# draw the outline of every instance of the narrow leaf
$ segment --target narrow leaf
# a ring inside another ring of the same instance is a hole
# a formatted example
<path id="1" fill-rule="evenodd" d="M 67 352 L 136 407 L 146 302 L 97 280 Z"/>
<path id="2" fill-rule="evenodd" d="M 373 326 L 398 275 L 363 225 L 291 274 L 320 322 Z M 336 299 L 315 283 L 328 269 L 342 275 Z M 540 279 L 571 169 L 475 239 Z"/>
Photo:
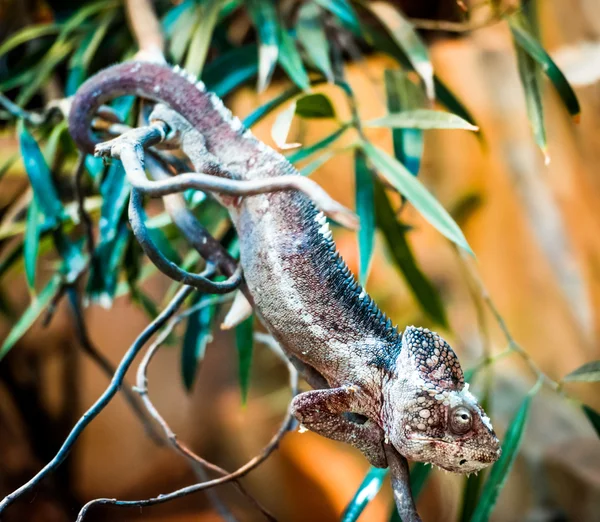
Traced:
<path id="1" fill-rule="evenodd" d="M 293 86 L 256 109 L 245 118 L 243 122 L 245 127 L 249 128 L 253 126 L 284 103 L 298 94 L 301 90 L 296 86 Z"/>
<path id="2" fill-rule="evenodd" d="M 286 157 L 292 163 L 297 163 L 324 149 L 328 148 L 331 144 L 341 137 L 341 135 L 350 127 L 344 126 L 331 134 L 311 145 L 306 146 Z"/>
<path id="3" fill-rule="evenodd" d="M 34 39 L 58 33 L 61 27 L 57 24 L 43 24 L 41 25 L 36 25 L 24 28 L 12 35 L 0 45 L 0 57 L 17 47 Z"/>
<path id="4" fill-rule="evenodd" d="M 366 158 L 363 151 L 356 149 L 354 158 L 355 162 L 355 172 L 356 212 L 360 220 L 361 225 L 358 231 L 359 263 L 359 283 L 365 288 L 371 263 L 374 245 L 375 233 L 375 217 L 373 175 L 367 164 Z"/>
<path id="5" fill-rule="evenodd" d="M 305 91 L 310 89 L 310 80 L 303 64 L 294 39 L 282 26 L 280 29 L 280 38 L 279 61 L 282 67 L 286 72 L 290 78 L 300 89 Z"/>
<path id="6" fill-rule="evenodd" d="M 181 63 L 189 47 L 194 29 L 200 22 L 200 18 L 202 14 L 202 7 L 193 1 L 185 2 L 180 7 L 181 11 L 176 21 L 173 23 L 172 36 L 169 43 L 169 51 L 176 63 Z"/>
<path id="7" fill-rule="evenodd" d="M 433 468 L 432 466 L 421 462 L 415 463 L 410 472 L 411 489 L 414 499 L 418 498 L 422 491 L 428 479 Z"/>
<path id="8" fill-rule="evenodd" d="M 255 28 L 257 32 L 259 43 L 259 72 L 257 89 L 260 93 L 268 86 L 276 65 L 279 53 L 279 48 L 280 26 L 276 9 L 275 4 L 272 0 L 247 0 L 246 5 Z"/>
<path id="9" fill-rule="evenodd" d="M 403 51 L 411 65 L 419 75 L 423 81 L 428 98 L 432 101 L 435 97 L 433 73 L 433 68 L 429 57 L 429 53 L 425 44 L 411 23 L 402 15 L 398 9 L 389 3 L 376 1 L 365 5 L 379 20 L 386 29 L 397 44 Z"/>
<path id="10" fill-rule="evenodd" d="M 302 45 L 307 55 L 317 69 L 321 71 L 329 82 L 333 82 L 333 73 L 329 53 L 329 43 L 323 25 L 320 8 L 315 3 L 307 2 L 299 10 L 297 27 L 296 30 L 298 39 Z"/>
<path id="11" fill-rule="evenodd" d="M 287 141 L 296 110 L 296 102 L 292 102 L 287 108 L 278 115 L 272 127 L 271 132 L 272 139 L 280 149 L 287 149 L 299 146 L 299 143 L 294 143 L 288 144 Z"/>
<path id="12" fill-rule="evenodd" d="M 61 286 L 61 280 L 60 276 L 54 276 L 37 296 L 33 298 L 28 308 L 23 313 L 17 322 L 13 327 L 4 341 L 0 350 L 0 361 L 8 352 L 29 329 L 43 311 L 57 294 Z"/>
<path id="13" fill-rule="evenodd" d="M 221 0 L 208 0 L 201 5 L 201 15 L 192 37 L 189 50 L 185 64 L 185 69 L 190 73 L 198 77 L 202 71 L 210 45 L 214 28 L 219 14 L 222 2 Z"/>
<path id="14" fill-rule="evenodd" d="M 544 49 L 540 43 L 533 34 L 525 17 L 520 13 L 516 13 L 508 17 L 508 20 L 512 35 L 518 46 L 522 49 L 533 59 L 537 62 L 553 84 L 570 114 L 575 117 L 580 114 L 580 106 L 576 94 L 563 73 Z"/>
<path id="15" fill-rule="evenodd" d="M 564 377 L 562 381 L 573 381 L 596 382 L 600 381 L 600 361 L 594 361 L 586 364 L 575 370 Z"/>
<path id="16" fill-rule="evenodd" d="M 254 330 L 253 323 L 253 315 L 235 327 L 236 346 L 238 355 L 238 372 L 242 400 L 242 404 L 246 404 L 248 393 L 250 373 L 253 350 L 253 334 Z"/>
<path id="17" fill-rule="evenodd" d="M 378 227 L 383 234 L 387 245 L 395 264 L 400 271 L 415 298 L 424 312 L 435 322 L 443 326 L 447 326 L 447 321 L 443 304 L 438 292 L 418 266 L 407 240 L 406 231 L 397 220 L 396 214 L 390 204 L 381 182 L 375 180 L 374 187 L 376 216 Z"/>
<path id="18" fill-rule="evenodd" d="M 361 36 L 361 26 L 354 10 L 348 0 L 315 0 L 315 2 L 335 15 L 342 23 L 342 24 L 356 35 Z"/>
<path id="19" fill-rule="evenodd" d="M 388 110 L 391 113 L 420 108 L 426 106 L 426 98 L 421 88 L 411 81 L 407 73 L 400 71 L 386 70 L 384 75 Z M 424 142 L 423 131 L 416 129 L 393 129 L 392 133 L 394 152 L 395 157 L 414 175 L 418 175 L 424 148 Z"/>
<path id="20" fill-rule="evenodd" d="M 525 96 L 527 113 L 531 127 L 533 131 L 535 141 L 541 150 L 545 158 L 545 163 L 548 164 L 550 160 L 548 155 L 542 92 L 541 80 L 540 76 L 541 68 L 537 62 L 525 51 L 521 48 L 515 39 L 515 48 L 519 73 Z"/>
<path id="21" fill-rule="evenodd" d="M 362 146 L 372 163 L 377 169 L 401 194 L 405 196 L 422 215 L 427 220 L 446 237 L 468 252 L 472 254 L 472 251 L 459 227 L 448 213 L 442 206 L 414 176 L 399 162 L 380 149 L 365 141 Z"/>
<path id="22" fill-rule="evenodd" d="M 16 104 L 20 106 L 25 106 L 35 94 L 46 82 L 50 76 L 56 69 L 59 64 L 64 61 L 74 48 L 75 43 L 73 40 L 67 41 L 57 40 L 57 42 L 53 45 L 35 70 L 35 73 L 31 81 L 27 83 L 25 87 L 20 92 L 16 99 Z"/>
<path id="23" fill-rule="evenodd" d="M 39 208 L 48 220 L 55 224 L 59 222 L 63 214 L 63 208 L 54 185 L 50 171 L 45 161 L 39 146 L 22 121 L 19 121 L 18 128 L 18 132 L 21 152 L 26 171 L 34 193 Z"/>
<path id="24" fill-rule="evenodd" d="M 471 521 L 474 522 L 486 522 L 489 518 L 496 503 L 498 497 L 509 475 L 515 460 L 517 456 L 523 434 L 526 426 L 532 399 L 539 388 L 539 382 L 525 398 L 515 416 L 511 422 L 507 432 L 505 438 L 502 448 L 502 455 L 498 461 L 494 464 L 484 485 L 479 503 L 476 508 Z"/>
<path id="25" fill-rule="evenodd" d="M 258 66 L 255 45 L 247 45 L 232 50 L 211 61 L 203 70 L 202 78 L 208 89 L 216 94 L 220 97 L 223 97 L 230 93 L 244 83 L 255 77 L 258 71 Z"/>
<path id="26" fill-rule="evenodd" d="M 364 125 L 372 127 L 387 127 L 399 129 L 419 129 L 423 130 L 434 129 L 459 129 L 477 131 L 478 127 L 471 125 L 470 123 L 455 115 L 447 112 L 423 109 L 417 109 L 400 112 L 392 113 L 380 118 L 365 122 Z"/>
<path id="27" fill-rule="evenodd" d="M 216 306 L 213 304 L 206 303 L 195 312 L 189 316 L 187 325 L 184 336 L 182 350 L 181 369 L 183 381 L 187 391 L 191 390 L 194 383 L 197 368 L 198 364 L 204 357 L 206 347 L 212 340 L 212 332 L 213 322 Z M 200 302 L 202 295 L 198 292 L 196 292 L 192 301 L 192 306 Z"/>
<path id="28" fill-rule="evenodd" d="M 326 95 L 319 93 L 305 95 L 299 98 L 296 103 L 296 114 L 304 118 L 335 118 L 335 111 L 330 99 Z"/>
<path id="29" fill-rule="evenodd" d="M 584 404 L 582 407 L 584 413 L 592 425 L 599 438 L 600 436 L 600 414 L 595 411 L 595 410 Z"/>
<path id="30" fill-rule="evenodd" d="M 23 252 L 26 278 L 29 288 L 34 290 L 35 284 L 36 268 L 40 236 L 40 219 L 41 215 L 37 204 L 35 198 L 32 198 L 27 211 L 26 224 Z"/>
<path id="31" fill-rule="evenodd" d="M 384 479 L 388 471 L 388 469 L 371 467 L 367 474 L 358 488 L 352 499 L 346 507 L 341 517 L 341 522 L 355 522 L 359 517 L 368 504 L 377 494 L 381 488 Z"/>
<path id="32" fill-rule="evenodd" d="M 448 88 L 444 82 L 434 75 L 434 82 L 436 97 L 437 100 L 441 103 L 451 112 L 474 125 L 477 126 L 474 118 L 465 106 L 452 91 Z"/>

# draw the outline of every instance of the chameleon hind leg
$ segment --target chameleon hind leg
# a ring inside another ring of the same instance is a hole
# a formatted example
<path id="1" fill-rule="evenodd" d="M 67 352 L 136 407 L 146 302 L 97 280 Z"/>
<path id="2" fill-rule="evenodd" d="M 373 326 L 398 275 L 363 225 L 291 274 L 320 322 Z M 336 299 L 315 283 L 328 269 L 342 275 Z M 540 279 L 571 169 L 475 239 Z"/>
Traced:
<path id="1" fill-rule="evenodd" d="M 380 467 L 387 467 L 387 461 L 383 446 L 384 434 L 381 428 L 368 418 L 365 422 L 359 422 L 362 418 L 361 409 L 356 396 L 356 389 L 352 386 L 344 386 L 337 388 L 313 390 L 299 394 L 293 399 L 292 406 L 293 413 L 303 427 L 333 440 L 349 443 L 361 451 L 373 466 Z"/>

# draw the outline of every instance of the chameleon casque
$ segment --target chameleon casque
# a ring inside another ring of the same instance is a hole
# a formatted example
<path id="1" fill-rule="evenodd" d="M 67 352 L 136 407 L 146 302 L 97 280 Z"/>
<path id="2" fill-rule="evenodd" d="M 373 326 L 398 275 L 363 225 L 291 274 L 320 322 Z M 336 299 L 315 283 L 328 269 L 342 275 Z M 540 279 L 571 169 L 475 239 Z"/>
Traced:
<path id="1" fill-rule="evenodd" d="M 464 381 L 462 369 L 452 348 L 434 332 L 409 325 L 401 335 L 356 281 L 336 250 L 326 218 L 303 193 L 290 190 L 244 197 L 216 196 L 229 212 L 239 235 L 240 258 L 245 280 L 260 318 L 314 390 L 299 394 L 293 401 L 294 414 L 304 427 L 331 439 L 347 442 L 359 449 L 375 467 L 387 467 L 386 444 L 408 459 L 434 464 L 448 471 L 463 473 L 477 472 L 499 458 L 501 448 L 489 420 Z M 197 136 L 193 139 L 183 132 L 179 143 L 198 171 L 241 181 L 299 174 L 284 157 L 255 138 L 224 106 L 216 95 L 206 92 L 201 82 L 195 83 L 182 71 L 149 62 L 127 62 L 101 71 L 82 86 L 74 97 L 69 118 L 69 130 L 80 148 L 89 153 L 100 140 L 91 130 L 91 120 L 100 105 L 117 96 L 132 94 L 160 103 L 151 117 L 169 123 L 175 112 L 186 120 Z"/>

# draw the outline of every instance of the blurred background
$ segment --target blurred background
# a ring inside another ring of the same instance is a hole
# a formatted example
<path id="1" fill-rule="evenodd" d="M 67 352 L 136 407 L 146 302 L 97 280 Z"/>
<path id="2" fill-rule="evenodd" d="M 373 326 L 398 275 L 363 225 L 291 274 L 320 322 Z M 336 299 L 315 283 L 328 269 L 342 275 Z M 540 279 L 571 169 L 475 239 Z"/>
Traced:
<path id="1" fill-rule="evenodd" d="M 418 178 L 456 219 L 477 257 L 467 260 L 408 204 L 401 212 L 414 259 L 442 302 L 447 325 L 441 325 L 423 310 L 388 242 L 390 235 L 377 231 L 367 290 L 400 328 L 414 323 L 436 329 L 451 343 L 466 370 L 487 356 L 505 351 L 508 342 L 477 286 L 477 272 L 512 335 L 544 373 L 556 381 L 586 363 L 600 359 L 600 179 L 600 4 L 595 0 L 537 1 L 536 28 L 541 44 L 565 74 L 581 105 L 581 116 L 572 117 L 549 80 L 542 79 L 545 150 L 528 117 L 525 92 L 507 16 L 522 8 L 515 2 L 404 1 L 386 2 L 416 24 L 435 72 L 467 110 L 480 129 L 479 134 L 462 130 L 426 130 Z M 247 404 L 242 405 L 234 334 L 219 330 L 227 306 L 219 308 L 210 343 L 189 391 L 181 379 L 181 347 L 186 325 L 179 326 L 170 342 L 158 352 L 149 372 L 150 395 L 180 439 L 201 455 L 231 471 L 259 452 L 279 426 L 290 399 L 285 366 L 258 342 L 254 347 Z M 77 419 L 105 389 L 109 378 L 81 349 L 71 306 L 61 298 L 48 326 L 38 319 L 0 361 L 0 495 L 4 496 L 30 478 L 53 455 Z M 598 383 L 568 382 L 560 385 L 573 401 L 543 386 L 533 399 L 519 452 L 491 516 L 492 521 L 590 521 L 600 519 L 600 442 L 578 401 L 600 410 Z M 156 445 L 120 393 L 85 431 L 65 465 L 2 515 L 5 521 L 73 521 L 82 504 L 95 497 L 144 498 L 181 487 L 197 480 L 189 464 L 164 444 Z M 281 521 L 337 521 L 369 469 L 366 460 L 352 448 L 312 434 L 291 432 L 265 463 L 243 479 L 244 486 Z M 35 297 L 26 280 L 21 246 L 30 191 L 12 115 L 5 115 L 0 141 L 2 227 L 0 243 L 2 310 L 0 339 L 5 340 Z M 0 90 L 26 109 L 37 109 L 68 94 L 73 52 L 91 40 L 103 18 L 81 19 L 82 32 L 66 42 L 73 47 L 53 63 L 47 54 L 57 35 L 50 30 L 0 55 Z M 153 313 L 128 291 L 115 290 L 113 303 L 84 296 L 83 315 L 90 340 L 114 367 Z M 362 122 L 387 114 L 384 71 L 400 68 L 393 56 L 345 31 L 342 35 L 344 72 Z M 488 412 L 501 439 L 536 377 L 521 356 L 512 353 L 477 373 L 472 384 L 476 394 L 487 398 Z M 1 0 L 0 5 L 0 46 L 24 28 L 64 23 L 92 2 Z M 144 509 L 97 508 L 85 520 L 209 521 L 222 519 L 204 492 L 163 505 Z M 424 521 L 470 520 L 464 506 L 469 494 L 465 478 L 433 470 L 417 501 Z M 353 135 L 345 134 L 336 144 L 335 155 L 311 174 L 333 197 L 353 208 L 355 196 Z M 338 118 L 295 118 L 288 141 L 312 145 L 333 132 L 351 116 L 343 91 L 331 84 L 315 88 L 329 97 Z M 124 57 L 133 44 L 121 2 L 115 2 L 114 13 L 83 76 Z M 220 48 L 257 42 L 252 19 L 239 4 L 215 28 L 204 72 L 223 54 Z M 293 85 L 284 71 L 277 69 L 268 87 L 258 94 L 254 77 L 227 94 L 226 105 L 242 119 Z M 63 201 L 72 203 L 72 144 L 65 143 L 63 157 L 50 166 Z M 230 484 L 214 490 L 239 521 L 264 518 Z M 167 277 L 155 272 L 139 282 L 145 300 L 159 309 L 173 286 Z M 367 505 L 360 521 L 388 521 L 393 511 L 390 487 L 385 481 L 380 494 Z M 355 274 L 360 269 L 356 234 L 335 228 L 337 247 Z M 57 255 L 40 247 L 37 269 L 38 291 L 57 269 Z M 268 144 L 275 147 L 271 130 L 284 106 L 263 118 L 252 130 Z M 364 129 L 371 142 L 393 154 L 392 134 L 389 128 Z M 299 2 L 279 2 L 277 7 L 290 28 L 298 16 Z M 181 2 L 161 1 L 155 6 L 161 16 Z M 373 18 L 364 4 L 354 5 L 364 24 Z M 46 77 L 29 97 L 18 98 L 43 73 Z M 179 63 L 196 44 L 191 31 Z M 242 62 L 220 63 L 223 77 Z M 180 240 L 173 243 L 182 259 L 190 249 Z M 173 38 L 184 31 L 181 26 L 167 38 L 173 59 Z M 161 202 L 152 202 L 148 214 L 160 215 Z M 327 30 L 337 23 L 324 8 Z M 89 182 L 89 200 L 100 192 Z M 47 143 L 49 133 L 41 130 L 40 143 Z M 389 194 L 395 209 L 398 195 Z M 485 476 L 470 488 L 482 487 Z"/>

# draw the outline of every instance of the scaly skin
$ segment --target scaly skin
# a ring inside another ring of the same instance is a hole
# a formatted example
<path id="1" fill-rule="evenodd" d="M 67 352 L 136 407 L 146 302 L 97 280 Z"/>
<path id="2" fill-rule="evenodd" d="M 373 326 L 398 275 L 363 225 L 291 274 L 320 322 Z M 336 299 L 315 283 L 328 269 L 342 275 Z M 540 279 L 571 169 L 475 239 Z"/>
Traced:
<path id="1" fill-rule="evenodd" d="M 289 191 L 241 198 L 218 198 L 228 208 L 240 239 L 240 256 L 245 278 L 256 308 L 266 326 L 315 390 L 296 396 L 293 405 L 296 416 L 305 427 L 333 439 L 348 442 L 361 450 L 374 466 L 387 467 L 385 444 L 389 443 L 404 457 L 437 465 L 449 471 L 469 473 L 484 468 L 500 456 L 499 444 L 487 417 L 464 383 L 461 367 L 452 349 L 438 335 L 421 328 L 408 327 L 401 336 L 357 283 L 336 250 L 325 218 L 303 194 Z M 90 131 L 91 118 L 102 103 L 122 94 L 134 94 L 159 102 L 184 117 L 202 139 L 181 136 L 181 144 L 198 171 L 243 180 L 298 174 L 285 158 L 253 137 L 223 105 L 219 98 L 190 81 L 183 72 L 176 72 L 165 66 L 148 63 L 132 62 L 107 68 L 86 82 L 74 97 L 68 126 L 74 139 L 83 150 L 91 153 L 98 140 Z"/>

